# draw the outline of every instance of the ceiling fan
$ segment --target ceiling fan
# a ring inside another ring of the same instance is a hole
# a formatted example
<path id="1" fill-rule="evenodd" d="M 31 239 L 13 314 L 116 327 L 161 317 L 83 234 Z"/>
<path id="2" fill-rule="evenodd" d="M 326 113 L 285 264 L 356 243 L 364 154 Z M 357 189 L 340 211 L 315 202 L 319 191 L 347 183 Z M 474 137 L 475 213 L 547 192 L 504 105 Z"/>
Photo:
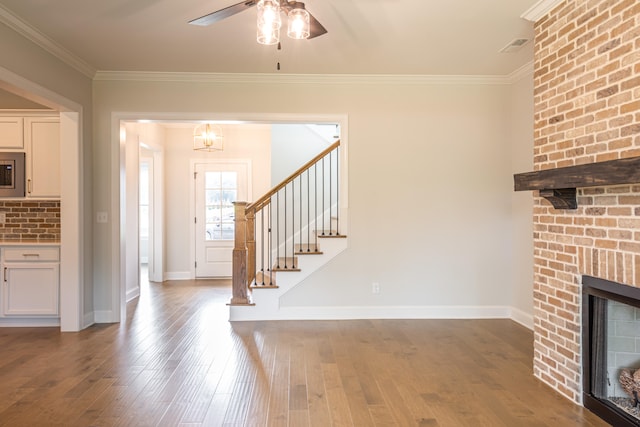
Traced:
<path id="1" fill-rule="evenodd" d="M 312 15 L 306 11 L 304 3 L 295 1 L 283 0 L 247 0 L 238 3 L 189 21 L 189 24 L 203 26 L 207 26 L 241 12 L 254 6 L 258 6 L 258 42 L 262 44 L 275 44 L 279 42 L 280 12 L 284 12 L 289 18 L 289 28 L 288 33 L 290 37 L 300 39 L 304 38 L 311 39 L 327 33 L 327 31 L 319 21 Z M 265 19 L 268 19 L 269 34 L 263 35 L 261 41 L 261 32 L 264 32 L 265 23 Z M 275 36 L 271 33 L 278 32 Z M 277 23 L 277 29 L 273 26 Z M 271 12 L 270 18 L 269 16 L 268 12 Z M 302 21 L 297 20 L 301 17 Z"/>

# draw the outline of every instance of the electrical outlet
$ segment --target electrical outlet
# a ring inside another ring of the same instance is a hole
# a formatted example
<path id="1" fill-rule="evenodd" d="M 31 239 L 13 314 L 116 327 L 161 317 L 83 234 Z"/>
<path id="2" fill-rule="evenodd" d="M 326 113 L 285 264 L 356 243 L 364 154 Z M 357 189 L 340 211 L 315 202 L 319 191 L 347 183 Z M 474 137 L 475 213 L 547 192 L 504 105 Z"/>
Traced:
<path id="1" fill-rule="evenodd" d="M 107 223 L 108 221 L 108 213 L 106 212 L 97 212 L 97 218 L 96 216 L 97 223 Z"/>
<path id="2" fill-rule="evenodd" d="M 2 224 L 6 223 L 6 213 L 4 212 L 0 212 L 0 224 Z"/>
<path id="3" fill-rule="evenodd" d="M 379 294 L 380 292 L 380 286 L 378 282 L 373 282 L 372 285 L 372 293 L 375 294 Z"/>

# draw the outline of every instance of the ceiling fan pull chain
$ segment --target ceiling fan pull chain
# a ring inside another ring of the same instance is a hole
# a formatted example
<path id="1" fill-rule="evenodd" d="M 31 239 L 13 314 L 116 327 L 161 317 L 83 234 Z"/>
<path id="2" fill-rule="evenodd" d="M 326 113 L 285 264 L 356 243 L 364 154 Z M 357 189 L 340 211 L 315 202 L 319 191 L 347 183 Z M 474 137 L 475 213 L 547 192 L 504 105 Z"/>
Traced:
<path id="1" fill-rule="evenodd" d="M 277 50 L 280 51 L 282 50 L 281 42 L 278 42 L 277 46 Z M 277 65 L 277 71 L 280 71 L 281 68 L 280 63 L 278 60 Z"/>

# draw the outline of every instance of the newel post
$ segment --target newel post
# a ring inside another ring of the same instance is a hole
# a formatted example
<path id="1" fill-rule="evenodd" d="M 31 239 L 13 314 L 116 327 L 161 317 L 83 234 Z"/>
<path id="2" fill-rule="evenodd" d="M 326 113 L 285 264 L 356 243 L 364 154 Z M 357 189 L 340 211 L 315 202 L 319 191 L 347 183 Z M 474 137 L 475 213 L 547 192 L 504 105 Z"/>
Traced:
<path id="1" fill-rule="evenodd" d="M 232 298 L 229 305 L 244 305 L 251 304 L 248 297 L 247 274 L 247 257 L 246 234 L 246 224 L 245 209 L 248 203 L 246 202 L 234 202 L 235 241 L 234 245 L 232 263 Z"/>

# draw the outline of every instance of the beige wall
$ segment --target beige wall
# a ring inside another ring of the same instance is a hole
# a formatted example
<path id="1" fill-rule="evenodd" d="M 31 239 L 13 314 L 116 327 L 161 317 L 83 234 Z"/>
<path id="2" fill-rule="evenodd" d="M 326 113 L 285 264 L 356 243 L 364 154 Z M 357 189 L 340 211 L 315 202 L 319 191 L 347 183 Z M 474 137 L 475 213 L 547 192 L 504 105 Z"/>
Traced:
<path id="1" fill-rule="evenodd" d="M 347 115 L 348 121 L 349 195 L 349 249 L 287 296 L 284 301 L 290 305 L 373 306 L 448 306 L 478 308 L 481 313 L 494 307 L 511 307 L 513 294 L 511 262 L 514 256 L 526 257 L 531 254 L 512 254 L 512 165 L 510 112 L 511 85 L 483 84 L 368 82 L 365 77 L 362 82 L 285 83 L 146 82 L 97 80 L 94 85 L 96 101 L 94 160 L 96 209 L 109 209 L 114 193 L 114 138 L 111 134 L 112 114 L 120 112 L 143 112 L 154 115 L 219 113 L 228 117 L 280 117 L 284 115 Z M 110 289 L 114 273 L 111 247 L 108 243 L 96 249 L 94 261 L 105 275 L 96 279 L 96 309 L 108 311 Z M 96 241 L 111 242 L 112 230 L 96 230 Z M 380 282 L 381 294 L 371 295 L 371 281 Z"/>
<path id="2" fill-rule="evenodd" d="M 533 327 L 532 305 L 533 301 L 533 220 L 531 215 L 533 208 L 533 196 L 531 192 L 512 192 L 512 233 L 513 241 L 511 266 L 513 270 L 511 286 L 512 298 L 512 306 L 516 309 L 517 313 L 526 317 L 526 325 Z M 512 168 L 512 174 L 533 171 L 533 69 L 512 85 L 511 94 L 511 107 L 509 117 L 511 128 L 511 137 L 510 141 Z"/>

